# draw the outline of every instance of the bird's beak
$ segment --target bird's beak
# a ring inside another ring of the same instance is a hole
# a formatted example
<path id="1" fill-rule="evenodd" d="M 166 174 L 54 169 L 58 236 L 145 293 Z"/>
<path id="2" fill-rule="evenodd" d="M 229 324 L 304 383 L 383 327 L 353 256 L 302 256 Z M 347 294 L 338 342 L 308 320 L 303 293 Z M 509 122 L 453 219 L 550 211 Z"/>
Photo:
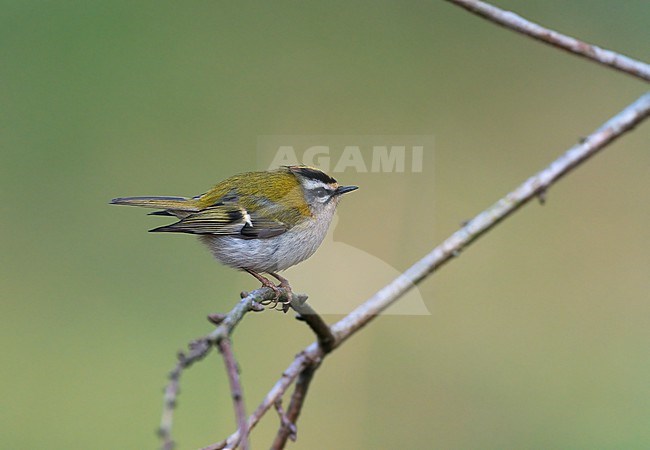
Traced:
<path id="1" fill-rule="evenodd" d="M 358 186 L 340 186 L 335 190 L 334 195 L 336 196 L 344 194 L 348 192 L 354 191 L 354 190 L 358 189 Z"/>

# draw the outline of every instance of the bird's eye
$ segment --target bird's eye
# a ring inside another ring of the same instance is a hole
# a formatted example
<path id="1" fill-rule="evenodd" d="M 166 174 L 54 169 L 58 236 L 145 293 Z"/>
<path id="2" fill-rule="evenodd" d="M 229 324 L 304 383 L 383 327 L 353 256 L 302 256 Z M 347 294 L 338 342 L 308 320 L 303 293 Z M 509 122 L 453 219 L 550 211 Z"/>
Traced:
<path id="1" fill-rule="evenodd" d="M 329 196 L 330 195 L 328 190 L 322 187 L 320 187 L 313 190 L 314 195 L 319 198 L 325 198 Z"/>

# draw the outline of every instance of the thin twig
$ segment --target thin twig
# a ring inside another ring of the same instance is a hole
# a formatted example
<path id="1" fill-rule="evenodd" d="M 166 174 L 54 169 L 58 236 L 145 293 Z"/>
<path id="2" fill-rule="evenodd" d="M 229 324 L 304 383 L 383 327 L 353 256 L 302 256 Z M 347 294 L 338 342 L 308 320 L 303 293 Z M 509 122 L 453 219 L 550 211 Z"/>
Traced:
<path id="1" fill-rule="evenodd" d="M 319 365 L 311 363 L 302 370 L 296 382 L 289 406 L 287 411 L 283 418 L 275 439 L 271 448 L 273 450 L 280 450 L 284 448 L 288 438 L 295 442 L 297 433 L 296 423 L 299 416 L 307 394 L 308 389 L 314 374 Z"/>
<path id="2" fill-rule="evenodd" d="M 189 367 L 194 363 L 204 358 L 209 352 L 212 349 L 206 337 L 189 343 L 189 353 L 179 352 L 177 356 L 178 361 L 175 367 L 169 374 L 169 382 L 164 391 L 163 411 L 159 428 L 158 433 L 162 441 L 162 450 L 173 450 L 174 444 L 171 433 L 173 421 L 173 414 L 177 401 L 177 397 L 180 391 L 180 378 L 182 371 Z"/>
<path id="3" fill-rule="evenodd" d="M 532 199 L 547 191 L 558 180 L 609 144 L 650 116 L 650 92 L 648 92 L 614 116 L 594 132 L 554 161 L 549 166 L 527 180 L 493 205 L 480 213 L 433 250 L 345 317 L 330 328 L 336 339 L 334 346 L 336 348 L 400 298 L 413 287 L 444 264 L 460 254 L 462 250 Z M 258 423 L 261 418 L 287 390 L 296 378 L 308 365 L 319 364 L 325 353 L 316 341 L 299 353 L 248 420 L 249 431 Z M 203 450 L 215 450 L 232 448 L 239 442 L 240 436 L 239 432 L 235 432 L 225 440 L 203 448 Z"/>
<path id="4" fill-rule="evenodd" d="M 316 311 L 306 302 L 308 296 L 294 294 L 290 305 L 298 314 L 297 318 L 307 323 L 307 324 L 316 335 L 319 343 L 325 354 L 329 353 L 334 348 L 335 339 L 330 328 Z"/>
<path id="5" fill-rule="evenodd" d="M 297 437 L 297 429 L 296 425 L 289 420 L 283 408 L 282 403 L 282 399 L 278 399 L 274 404 L 274 406 L 277 412 L 281 422 L 280 427 L 286 427 L 289 429 L 290 437 L 294 442 Z"/>
<path id="6" fill-rule="evenodd" d="M 249 450 L 247 426 L 247 420 L 239 374 L 239 370 L 231 346 L 230 339 L 224 337 L 218 341 L 217 345 L 223 357 L 230 384 L 231 394 L 240 436 L 242 436 L 240 443 L 242 450 Z"/>
<path id="7" fill-rule="evenodd" d="M 650 65 L 613 51 L 605 49 L 557 32 L 525 19 L 515 13 L 498 8 L 487 3 L 476 0 L 446 0 L 499 25 L 518 32 L 543 42 L 611 68 L 639 78 L 646 81 L 650 81 Z"/>
<path id="8" fill-rule="evenodd" d="M 324 355 L 322 348 L 315 342 L 298 354 L 294 360 L 284 372 L 281 377 L 271 389 L 254 412 L 249 416 L 248 423 L 248 430 L 251 431 L 263 416 L 288 389 L 304 368 L 310 364 L 317 364 Z M 202 448 L 201 450 L 229 450 L 235 448 L 241 438 L 238 430 L 226 439 L 217 443 Z"/>

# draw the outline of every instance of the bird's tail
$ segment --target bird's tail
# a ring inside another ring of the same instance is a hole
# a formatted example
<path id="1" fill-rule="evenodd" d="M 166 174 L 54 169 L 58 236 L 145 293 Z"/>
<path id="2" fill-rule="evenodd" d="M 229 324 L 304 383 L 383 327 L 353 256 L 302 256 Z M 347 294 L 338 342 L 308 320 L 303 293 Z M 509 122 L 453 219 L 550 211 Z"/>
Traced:
<path id="1" fill-rule="evenodd" d="M 124 198 L 116 198 L 111 200 L 111 204 L 134 206 L 159 209 L 163 210 L 186 211 L 200 211 L 196 203 L 196 199 L 181 197 L 126 197 Z"/>

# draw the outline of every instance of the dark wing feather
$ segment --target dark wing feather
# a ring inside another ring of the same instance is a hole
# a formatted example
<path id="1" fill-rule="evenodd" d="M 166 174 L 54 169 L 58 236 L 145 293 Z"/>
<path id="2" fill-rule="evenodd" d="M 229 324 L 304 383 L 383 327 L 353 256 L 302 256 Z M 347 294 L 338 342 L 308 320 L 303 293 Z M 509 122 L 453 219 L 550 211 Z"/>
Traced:
<path id="1" fill-rule="evenodd" d="M 253 214 L 250 217 L 250 223 L 246 223 L 240 232 L 242 238 L 247 239 L 264 239 L 274 237 L 282 234 L 287 231 L 289 227 L 285 224 L 277 220 Z"/>
<path id="2" fill-rule="evenodd" d="M 151 232 L 179 232 L 206 235 L 225 235 L 237 237 L 244 239 L 263 239 L 273 237 L 284 233 L 289 228 L 284 224 L 278 221 L 261 216 L 249 215 L 244 208 L 235 204 L 218 204 L 195 213 L 191 214 L 177 222 L 173 224 L 152 229 Z"/>

